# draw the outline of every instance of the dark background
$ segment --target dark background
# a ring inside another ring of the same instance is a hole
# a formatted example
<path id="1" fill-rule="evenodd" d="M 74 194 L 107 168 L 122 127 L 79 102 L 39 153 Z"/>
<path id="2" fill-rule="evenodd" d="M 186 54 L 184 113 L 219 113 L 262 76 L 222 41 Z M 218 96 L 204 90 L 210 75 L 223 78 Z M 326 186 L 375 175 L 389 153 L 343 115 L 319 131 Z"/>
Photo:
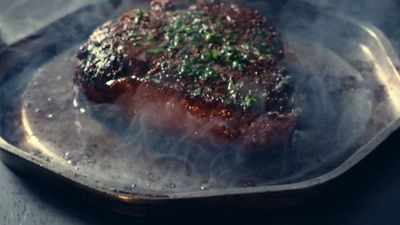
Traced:
<path id="1" fill-rule="evenodd" d="M 322 191 L 319 196 L 300 206 L 267 212 L 248 212 L 220 215 L 216 214 L 212 215 L 196 214 L 177 217 L 151 218 L 131 218 L 115 214 L 90 206 L 68 194 L 56 190 L 47 184 L 13 172 L 0 163 L 0 225 L 25 224 L 29 225 L 100 224 L 250 224 L 270 224 L 274 225 L 301 224 L 374 225 L 381 224 L 385 225 L 400 224 L 400 131 L 397 131 L 364 161 Z M 0 48 L 24 37 L 36 30 L 84 5 L 96 1 L 92 0 L 81 1 L 77 0 L 32 0 L 28 1 L 0 0 L 0 27 L 1 35 Z M 399 18 L 400 2 L 395 0 L 377 1 L 355 1 L 307 0 L 323 9 L 338 10 L 352 15 L 377 26 L 391 39 L 393 45 L 400 53 L 400 22 Z M 31 6 L 45 5 L 47 10 L 43 9 Z"/>

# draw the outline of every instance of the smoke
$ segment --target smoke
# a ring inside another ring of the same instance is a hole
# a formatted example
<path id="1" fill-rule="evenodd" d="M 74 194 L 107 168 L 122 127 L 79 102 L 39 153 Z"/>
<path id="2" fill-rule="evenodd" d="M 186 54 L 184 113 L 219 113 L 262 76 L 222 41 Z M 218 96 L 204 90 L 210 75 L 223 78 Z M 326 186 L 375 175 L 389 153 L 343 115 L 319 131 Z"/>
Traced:
<path id="1" fill-rule="evenodd" d="M 400 6 L 400 2 L 397 0 L 389 0 L 379 1 L 371 0 L 351 1 L 341 0 L 337 1 L 331 0 L 303 0 L 317 7 L 323 11 L 327 11 L 336 12 L 342 14 L 346 14 L 356 18 L 364 22 L 369 23 L 375 26 L 384 31 L 384 32 L 390 39 L 396 50 L 400 48 L 399 41 L 400 35 L 400 31 L 398 28 L 400 25 L 400 18 L 398 14 Z"/>
<path id="2" fill-rule="evenodd" d="M 349 14 L 358 18 L 362 20 L 366 21 L 379 25 L 388 20 L 392 20 L 394 13 L 398 10 L 398 6 L 399 2 L 395 0 L 387 0 L 378 2 L 372 0 L 352 1 L 338 0 L 340 1 L 324 0 L 304 0 L 318 7 L 322 10 L 330 10 L 339 12 Z"/>
<path id="3" fill-rule="evenodd" d="M 2 31 L 2 37 L 6 43 L 12 43 L 32 34 L 36 31 L 44 27 L 53 21 L 57 20 L 70 13 L 88 4 L 96 2 L 96 0 L 76 1 L 78 0 L 60 1 L 62 0 L 52 1 L 35 0 L 31 1 L 15 1 L 5 0 L 0 3 L 0 28 Z M 41 7 L 45 4 L 45 8 Z"/>
<path id="4" fill-rule="evenodd" d="M 58 35 L 52 51 L 30 56 L 35 63 L 26 64 L 23 71 L 0 84 L 1 96 L 6 96 L 8 105 L 6 114 L 2 115 L 0 131 L 19 128 L 9 121 L 17 121 L 21 131 L 31 134 L 22 140 L 12 142 L 29 151 L 40 149 L 40 154 L 51 158 L 54 162 L 68 166 L 76 172 L 104 185 L 129 192 L 144 191 L 168 192 L 189 191 L 268 185 L 300 181 L 320 175 L 334 168 L 394 120 L 397 115 L 392 114 L 389 96 L 377 75 L 377 67 L 388 76 L 392 76 L 389 64 L 384 62 L 388 57 L 387 52 L 376 46 L 376 41 L 365 29 L 364 23 L 353 22 L 352 16 L 377 26 L 387 27 L 399 21 L 394 12 L 397 1 L 386 1 L 379 4 L 375 1 L 321 1 L 307 0 L 308 4 L 297 1 L 284 1 L 274 4 L 269 1 L 241 1 L 241 3 L 257 9 L 272 19 L 282 33 L 286 52 L 285 63 L 295 80 L 297 101 L 293 103 L 303 109 L 299 126 L 294 133 L 292 141 L 280 149 L 258 153 L 249 152 L 236 146 L 228 146 L 224 150 L 212 139 L 206 145 L 192 141 L 186 135 L 170 134 L 155 128 L 144 121 L 163 119 L 151 116 L 159 109 L 151 103 L 142 108 L 142 112 L 129 119 L 122 117 L 121 108 L 111 104 L 90 104 L 72 85 L 75 61 L 74 55 L 81 41 L 85 39 L 92 29 L 84 31 L 90 14 L 99 21 L 112 18 L 130 7 L 145 7 L 145 2 L 124 1 L 115 7 L 113 13 L 105 13 L 104 8 L 94 8 L 88 13 L 76 14 L 65 21 L 58 22 L 51 31 L 61 32 L 65 24 L 73 24 L 68 36 L 78 36 L 64 44 L 62 35 Z M 209 133 L 209 124 L 205 124 L 198 132 Z M 6 140 L 14 140 L 17 132 L 7 134 Z M 386 43 L 386 38 L 376 31 L 376 38 Z M 7 90 L 15 90 L 12 96 L 6 94 Z M 28 16 L 33 24 L 37 18 Z M 24 30 L 16 25 L 12 29 Z M 75 7 L 75 0 L 68 4 Z M 9 8 L 8 15 L 13 11 Z"/>

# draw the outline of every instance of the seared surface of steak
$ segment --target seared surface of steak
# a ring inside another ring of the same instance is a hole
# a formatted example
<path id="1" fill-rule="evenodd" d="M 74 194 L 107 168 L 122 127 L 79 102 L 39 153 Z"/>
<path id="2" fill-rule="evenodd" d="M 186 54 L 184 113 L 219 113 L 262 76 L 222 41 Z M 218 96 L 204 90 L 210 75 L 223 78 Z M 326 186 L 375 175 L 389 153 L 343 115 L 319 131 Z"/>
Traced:
<path id="1" fill-rule="evenodd" d="M 242 145 L 249 149 L 263 149 L 281 146 L 290 136 L 296 123 L 298 113 L 290 105 L 293 88 L 285 69 L 281 64 L 283 56 L 283 46 L 276 28 L 263 16 L 257 11 L 237 5 L 200 1 L 186 9 L 175 10 L 173 4 L 167 0 L 160 0 L 151 2 L 151 8 L 148 12 L 137 9 L 127 12 L 119 18 L 108 22 L 95 30 L 88 40 L 79 50 L 77 56 L 79 60 L 74 80 L 89 100 L 98 103 L 113 103 L 122 107 L 129 117 L 137 117 L 154 127 L 184 135 L 190 139 L 202 141 L 215 141 L 228 144 Z"/>

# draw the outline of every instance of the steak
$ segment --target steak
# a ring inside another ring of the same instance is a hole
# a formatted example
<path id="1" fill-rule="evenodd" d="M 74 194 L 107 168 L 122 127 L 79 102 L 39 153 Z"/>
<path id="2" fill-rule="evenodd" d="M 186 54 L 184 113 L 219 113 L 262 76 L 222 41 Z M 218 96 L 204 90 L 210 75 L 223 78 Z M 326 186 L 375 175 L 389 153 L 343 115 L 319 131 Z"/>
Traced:
<path id="1" fill-rule="evenodd" d="M 136 9 L 127 12 L 117 19 L 112 20 L 97 28 L 87 41 L 81 46 L 77 55 L 78 60 L 74 82 L 89 100 L 95 103 L 111 103 L 122 107 L 126 115 L 131 118 L 139 118 L 150 126 L 187 137 L 194 141 L 239 145 L 251 150 L 261 150 L 280 147 L 288 141 L 296 125 L 299 110 L 291 106 L 293 89 L 291 79 L 281 62 L 283 58 L 283 45 L 278 32 L 268 19 L 255 10 L 238 5 L 209 1 L 199 1 L 188 8 L 176 10 L 174 4 L 167 0 L 153 0 L 151 4 L 151 9 L 147 11 Z"/>

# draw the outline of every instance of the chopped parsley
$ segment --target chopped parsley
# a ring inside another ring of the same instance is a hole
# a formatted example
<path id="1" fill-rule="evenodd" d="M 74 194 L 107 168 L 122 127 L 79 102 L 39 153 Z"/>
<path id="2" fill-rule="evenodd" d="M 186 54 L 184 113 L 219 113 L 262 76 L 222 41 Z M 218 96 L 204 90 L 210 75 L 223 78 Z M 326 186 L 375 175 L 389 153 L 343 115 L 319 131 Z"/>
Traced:
<path id="1" fill-rule="evenodd" d="M 259 96 L 268 96 L 269 90 L 265 84 L 272 82 L 267 79 L 279 67 L 274 57 L 280 49 L 280 43 L 275 31 L 271 31 L 269 27 L 250 27 L 245 36 L 246 29 L 236 27 L 232 18 L 228 16 L 221 16 L 198 9 L 190 9 L 181 11 L 167 12 L 165 24 L 156 31 L 152 28 L 146 28 L 151 14 L 139 9 L 129 18 L 130 24 L 121 31 L 120 40 L 129 40 L 133 46 L 145 49 L 145 56 L 155 60 L 154 68 L 142 74 L 130 74 L 130 76 L 159 84 L 173 84 L 181 80 L 190 96 L 206 98 L 237 106 L 246 110 L 255 106 L 261 100 L 254 93 L 264 93 Z M 122 66 L 115 68 L 118 60 L 127 54 L 128 49 L 125 44 L 110 44 L 110 39 L 103 39 L 107 41 L 93 41 L 87 46 L 86 59 L 97 66 L 93 69 L 88 62 L 85 69 L 100 76 L 108 69 L 112 68 L 118 72 L 123 70 Z M 277 73 L 275 80 L 277 88 L 290 85 L 290 81 L 282 74 Z M 265 89 L 249 91 L 244 89 L 242 78 L 250 83 L 255 82 Z M 105 79 L 110 80 L 116 79 L 119 73 L 115 73 Z M 249 34 L 254 36 L 243 38 Z M 265 60 L 260 63 L 261 59 Z"/>

